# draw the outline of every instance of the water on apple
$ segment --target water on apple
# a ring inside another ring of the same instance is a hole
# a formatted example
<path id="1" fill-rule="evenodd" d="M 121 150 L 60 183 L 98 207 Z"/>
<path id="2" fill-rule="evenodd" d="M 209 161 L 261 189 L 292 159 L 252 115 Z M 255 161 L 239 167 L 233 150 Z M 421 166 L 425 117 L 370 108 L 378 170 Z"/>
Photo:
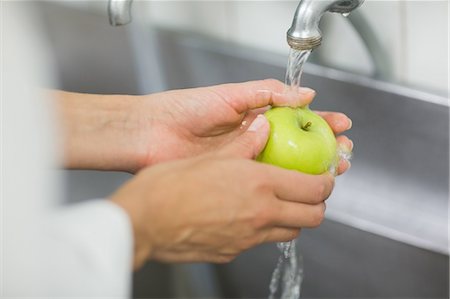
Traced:
<path id="1" fill-rule="evenodd" d="M 336 161 L 345 161 L 343 160 L 350 161 L 352 158 L 352 151 L 348 148 L 347 147 L 342 145 L 338 145 L 336 152 L 337 157 Z M 338 163 L 333 163 L 330 167 L 329 172 L 333 174 L 337 175 L 337 173 Z"/>
<path id="2" fill-rule="evenodd" d="M 269 285 L 270 291 L 269 299 L 279 298 L 284 299 L 296 299 L 300 298 L 301 285 L 303 278 L 303 262 L 301 254 L 296 249 L 296 241 L 293 240 L 289 242 L 280 242 L 277 245 L 281 253 L 271 279 L 270 286 Z M 291 49 L 289 55 L 287 66 L 285 82 L 287 86 L 286 92 L 292 92 L 297 94 L 299 88 L 304 65 L 311 52 L 310 50 L 302 51 Z"/>

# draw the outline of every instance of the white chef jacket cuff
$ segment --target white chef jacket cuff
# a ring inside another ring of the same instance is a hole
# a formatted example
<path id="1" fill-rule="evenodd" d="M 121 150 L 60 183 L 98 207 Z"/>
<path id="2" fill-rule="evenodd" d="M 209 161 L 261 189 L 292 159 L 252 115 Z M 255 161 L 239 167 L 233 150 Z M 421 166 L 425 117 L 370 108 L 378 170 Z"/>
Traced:
<path id="1" fill-rule="evenodd" d="M 57 296 L 75 296 L 90 297 L 95 296 L 113 298 L 125 298 L 130 297 L 133 250 L 133 235 L 130 221 L 124 210 L 115 204 L 107 200 L 91 200 L 83 203 L 62 207 L 63 211 L 58 211 L 52 219 L 50 229 L 54 247 L 53 254 L 54 269 L 59 286 L 51 292 Z M 66 267 L 57 267 L 63 263 Z"/>

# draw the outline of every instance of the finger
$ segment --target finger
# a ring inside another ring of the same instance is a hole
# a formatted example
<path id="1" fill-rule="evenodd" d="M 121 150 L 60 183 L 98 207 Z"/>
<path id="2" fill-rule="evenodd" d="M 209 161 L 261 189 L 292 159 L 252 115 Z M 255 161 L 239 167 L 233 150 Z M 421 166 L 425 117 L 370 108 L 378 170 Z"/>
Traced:
<path id="1" fill-rule="evenodd" d="M 263 114 L 271 107 L 267 106 L 265 107 L 256 109 L 248 111 L 242 121 L 240 127 L 241 130 L 246 130 L 259 114 Z"/>
<path id="2" fill-rule="evenodd" d="M 338 144 L 338 145 L 342 150 L 347 151 L 350 153 L 352 151 L 354 146 L 352 141 L 346 136 L 345 135 L 341 135 L 337 137 L 336 136 L 336 140 Z"/>
<path id="3" fill-rule="evenodd" d="M 270 106 L 265 106 L 261 108 L 257 108 L 249 111 L 248 114 L 254 113 L 255 114 L 263 114 L 271 108 Z"/>
<path id="4" fill-rule="evenodd" d="M 340 160 L 338 166 L 337 171 L 337 175 L 340 175 L 344 173 L 351 168 L 351 162 L 347 160 Z"/>
<path id="5" fill-rule="evenodd" d="M 350 129 L 352 127 L 352 123 L 351 119 L 344 114 L 339 112 L 318 111 L 314 111 L 324 119 L 329 125 L 335 134 L 339 134 L 345 131 Z"/>
<path id="6" fill-rule="evenodd" d="M 279 93 L 268 90 L 257 90 L 254 101 L 249 103 L 254 107 L 249 106 L 251 110 L 252 109 L 268 105 L 273 106 L 283 106 L 296 107 L 303 106 L 307 105 L 311 103 L 315 95 L 315 91 L 311 89 L 302 87 L 298 89 L 298 93 L 288 92 Z"/>
<path id="7" fill-rule="evenodd" d="M 226 146 L 221 152 L 230 157 L 234 157 L 254 159 L 263 149 L 267 141 L 269 133 L 270 126 L 265 116 L 261 114 L 256 117 L 246 131 L 246 132 L 239 136 L 231 143 Z"/>
<path id="8" fill-rule="evenodd" d="M 309 228 L 316 227 L 320 225 L 324 219 L 325 212 L 326 206 L 324 202 L 314 205 L 299 203 L 290 202 L 284 201 L 280 201 L 280 205 L 278 209 L 277 217 L 274 221 L 275 225 L 294 228 Z"/>
<path id="9" fill-rule="evenodd" d="M 311 175 L 292 170 L 287 170 L 273 166 L 272 166 L 267 168 L 271 181 L 275 195 L 280 199 L 287 201 L 293 201 L 308 204 L 317 204 L 327 199 L 331 193 L 334 186 L 334 178 L 329 172 L 321 175 Z"/>
<path id="10" fill-rule="evenodd" d="M 265 230 L 263 233 L 265 234 L 263 238 L 263 243 L 280 242 L 285 242 L 290 241 L 297 238 L 300 234 L 300 230 L 301 229 L 297 228 L 276 227 Z"/>
<path id="11" fill-rule="evenodd" d="M 338 144 L 339 150 L 340 161 L 339 161 L 337 169 L 337 175 L 340 175 L 347 171 L 351 166 L 351 164 L 349 160 L 351 157 L 351 153 L 353 149 L 353 143 L 347 136 L 341 135 L 336 138 Z"/>
<path id="12" fill-rule="evenodd" d="M 212 87 L 214 92 L 219 95 L 228 103 L 232 106 L 237 113 L 243 113 L 249 110 L 264 107 L 269 105 L 280 106 L 300 106 L 305 105 L 312 101 L 315 93 L 312 89 L 306 88 L 299 88 L 299 94 L 285 93 L 286 85 L 278 80 L 272 79 L 268 79 L 266 80 L 252 81 L 241 83 L 225 84 Z"/>

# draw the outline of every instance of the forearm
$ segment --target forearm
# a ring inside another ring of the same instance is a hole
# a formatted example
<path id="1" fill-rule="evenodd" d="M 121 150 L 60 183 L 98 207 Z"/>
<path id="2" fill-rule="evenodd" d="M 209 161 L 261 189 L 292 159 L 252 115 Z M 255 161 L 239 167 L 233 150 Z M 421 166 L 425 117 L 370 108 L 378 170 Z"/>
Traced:
<path id="1" fill-rule="evenodd" d="M 64 166 L 73 169 L 87 169 L 106 170 L 133 171 L 138 168 L 139 161 L 136 152 L 137 145 L 133 145 L 133 137 L 139 130 L 137 116 L 131 112 L 139 101 L 139 97 L 120 95 L 98 95 L 74 93 L 59 91 L 50 91 L 58 107 L 60 121 L 62 125 L 64 156 Z"/>

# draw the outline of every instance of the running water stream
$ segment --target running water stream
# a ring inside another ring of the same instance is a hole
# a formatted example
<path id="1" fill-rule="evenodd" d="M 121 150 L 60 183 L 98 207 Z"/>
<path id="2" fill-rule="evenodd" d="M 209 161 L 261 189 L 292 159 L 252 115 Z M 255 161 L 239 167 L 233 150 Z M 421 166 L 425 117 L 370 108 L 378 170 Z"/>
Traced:
<path id="1" fill-rule="evenodd" d="M 278 243 L 277 246 L 281 252 L 281 253 L 271 279 L 270 286 L 269 285 L 270 291 L 269 299 L 273 299 L 277 298 L 284 299 L 296 299 L 300 298 L 301 286 L 303 278 L 303 262 L 301 254 L 298 253 L 296 249 L 296 240 L 291 240 L 293 241 Z M 310 50 L 304 51 L 299 51 L 291 49 L 289 54 L 285 82 L 287 86 L 286 93 L 293 93 L 297 94 L 299 88 L 304 65 L 311 52 Z"/>
<path id="2" fill-rule="evenodd" d="M 310 50 L 297 50 L 291 49 L 289 54 L 287 66 L 286 71 L 285 83 L 287 86 L 287 92 L 293 92 L 297 93 L 300 86 L 302 73 L 303 73 L 303 69 L 304 65 L 308 58 L 311 52 Z"/>

